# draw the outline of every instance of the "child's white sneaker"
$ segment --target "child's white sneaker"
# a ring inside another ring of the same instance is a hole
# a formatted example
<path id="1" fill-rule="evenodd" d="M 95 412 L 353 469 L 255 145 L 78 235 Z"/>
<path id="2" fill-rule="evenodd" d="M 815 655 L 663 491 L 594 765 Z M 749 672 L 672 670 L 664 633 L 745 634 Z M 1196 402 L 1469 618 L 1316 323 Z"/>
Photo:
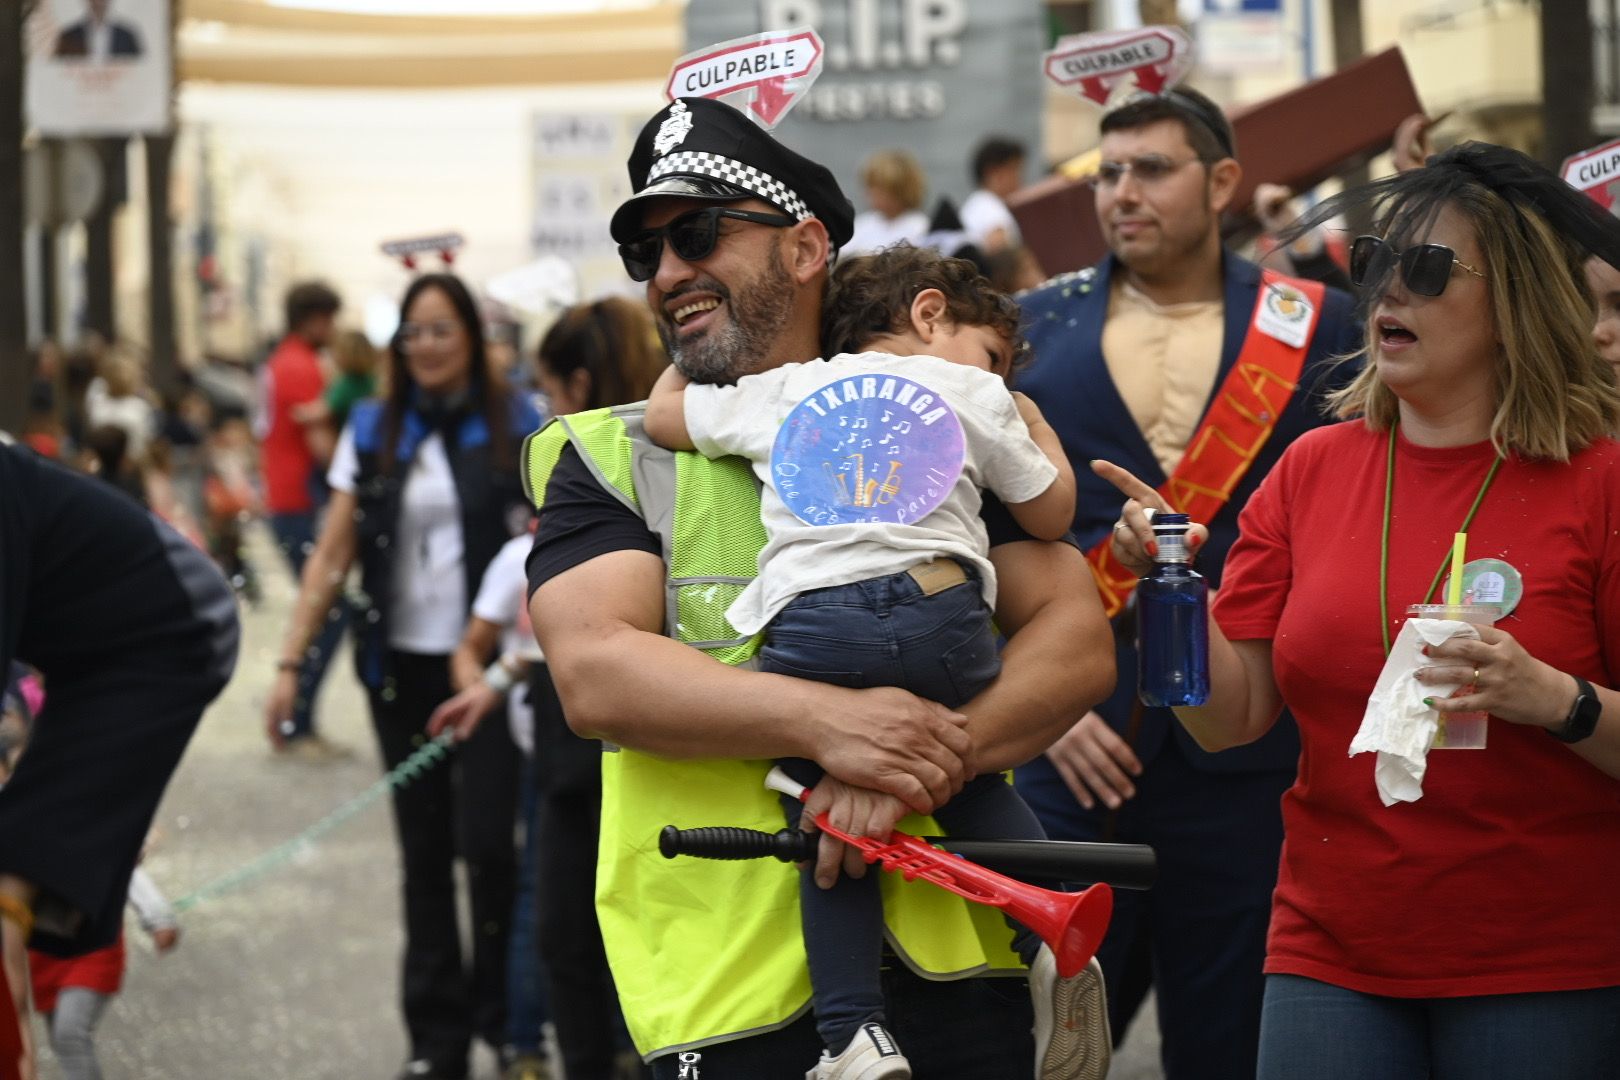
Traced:
<path id="1" fill-rule="evenodd" d="M 806 1074 L 806 1080 L 909 1080 L 912 1076 L 910 1065 L 884 1027 L 876 1023 L 865 1023 L 843 1052 L 835 1057 L 824 1051 L 818 1065 Z"/>
<path id="2" fill-rule="evenodd" d="M 1030 969 L 1029 984 L 1034 1008 L 1035 1080 L 1103 1080 L 1108 1071 L 1112 1049 L 1107 1012 L 1103 973 L 1095 957 L 1077 974 L 1066 979 L 1058 977 L 1055 959 L 1049 947 L 1043 945 Z"/>

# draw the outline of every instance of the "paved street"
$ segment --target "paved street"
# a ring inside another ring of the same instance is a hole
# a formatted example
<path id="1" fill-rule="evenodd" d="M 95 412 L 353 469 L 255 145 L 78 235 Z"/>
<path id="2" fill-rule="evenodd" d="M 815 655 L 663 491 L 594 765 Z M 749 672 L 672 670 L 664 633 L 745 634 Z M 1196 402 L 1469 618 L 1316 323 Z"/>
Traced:
<path id="1" fill-rule="evenodd" d="M 177 951 L 161 959 L 130 920 L 127 982 L 100 1027 L 98 1045 L 108 1080 L 388 1080 L 406 1052 L 394 996 L 400 943 L 396 869 L 386 803 L 379 801 L 293 860 L 238 890 L 205 902 L 182 916 L 183 937 Z M 335 661 L 322 697 L 321 723 L 330 736 L 358 751 L 350 762 L 317 765 L 271 759 L 261 732 L 258 708 L 270 678 L 292 586 L 263 534 L 255 531 L 252 547 L 266 589 L 263 604 L 246 614 L 244 648 L 235 680 L 201 725 L 159 814 L 157 843 L 145 865 L 172 900 L 179 898 L 285 840 L 368 787 L 380 774 L 364 706 L 345 654 Z M 1157 1080 L 1156 1039 L 1133 1038 L 1117 1060 L 1110 1080 Z M 476 1080 L 493 1080 L 495 1064 L 488 1056 L 477 1059 Z M 42 1079 L 60 1080 L 60 1073 L 45 1051 Z"/>

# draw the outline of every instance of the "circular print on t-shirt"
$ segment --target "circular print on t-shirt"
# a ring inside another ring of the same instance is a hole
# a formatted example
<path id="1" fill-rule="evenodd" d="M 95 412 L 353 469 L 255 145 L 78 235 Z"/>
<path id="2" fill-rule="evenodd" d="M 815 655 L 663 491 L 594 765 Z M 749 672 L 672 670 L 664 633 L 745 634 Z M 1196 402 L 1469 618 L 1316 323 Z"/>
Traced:
<path id="1" fill-rule="evenodd" d="M 941 396 L 917 382 L 899 376 L 864 374 L 829 383 L 798 403 L 781 425 L 770 456 L 771 475 L 779 497 L 795 516 L 813 526 L 852 523 L 915 523 L 943 503 L 963 470 L 965 440 L 959 418 Z"/>

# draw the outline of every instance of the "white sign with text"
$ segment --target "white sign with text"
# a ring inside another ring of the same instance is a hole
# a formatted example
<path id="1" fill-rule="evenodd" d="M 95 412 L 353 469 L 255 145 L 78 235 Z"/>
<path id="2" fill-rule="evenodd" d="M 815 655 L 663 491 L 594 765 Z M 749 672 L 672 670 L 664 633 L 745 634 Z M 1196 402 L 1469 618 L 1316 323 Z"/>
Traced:
<path id="1" fill-rule="evenodd" d="M 1098 105 L 1106 105 L 1115 89 L 1129 81 L 1139 90 L 1157 94 L 1179 82 L 1192 66 L 1193 41 L 1177 27 L 1151 26 L 1136 29 L 1074 35 L 1062 38 L 1043 57 L 1043 69 L 1048 79 L 1061 88 L 1076 93 Z"/>

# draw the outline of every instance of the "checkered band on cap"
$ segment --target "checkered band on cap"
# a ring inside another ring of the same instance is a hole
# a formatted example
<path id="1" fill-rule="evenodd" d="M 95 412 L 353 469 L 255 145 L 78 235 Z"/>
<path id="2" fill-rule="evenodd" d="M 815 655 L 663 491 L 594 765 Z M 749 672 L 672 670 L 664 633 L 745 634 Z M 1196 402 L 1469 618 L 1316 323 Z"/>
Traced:
<path id="1" fill-rule="evenodd" d="M 652 165 L 647 178 L 648 186 L 665 176 L 674 174 L 697 175 L 719 180 L 751 192 L 781 208 L 800 221 L 814 216 L 802 199 L 792 189 L 768 174 L 754 167 L 717 154 L 693 151 L 669 154 Z"/>

